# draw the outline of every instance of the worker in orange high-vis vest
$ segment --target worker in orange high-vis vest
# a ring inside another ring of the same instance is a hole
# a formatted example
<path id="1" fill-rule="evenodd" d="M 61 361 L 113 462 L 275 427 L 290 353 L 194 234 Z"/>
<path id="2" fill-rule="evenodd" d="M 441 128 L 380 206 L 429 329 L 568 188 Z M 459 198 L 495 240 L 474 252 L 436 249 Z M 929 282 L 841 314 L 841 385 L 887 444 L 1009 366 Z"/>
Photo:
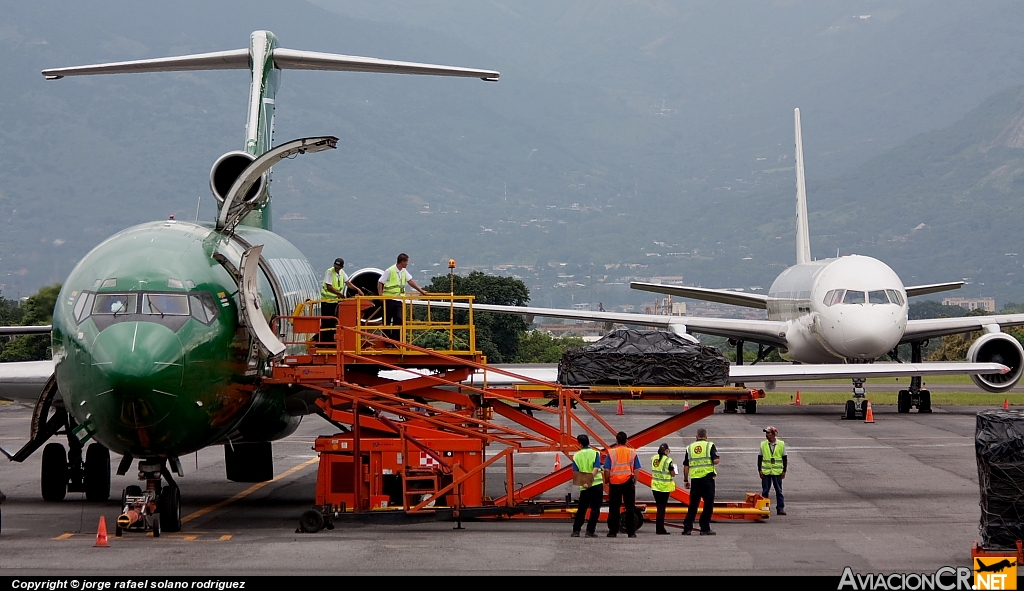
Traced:
<path id="1" fill-rule="evenodd" d="M 623 432 L 617 432 L 616 437 L 616 444 L 610 448 L 604 464 L 609 484 L 609 505 L 608 524 L 609 530 L 608 537 L 616 537 L 620 526 L 620 507 L 625 506 L 625 515 L 624 524 L 628 538 L 635 538 L 636 523 L 635 494 L 636 472 L 642 468 L 636 451 L 632 448 L 627 446 L 627 435 Z"/>

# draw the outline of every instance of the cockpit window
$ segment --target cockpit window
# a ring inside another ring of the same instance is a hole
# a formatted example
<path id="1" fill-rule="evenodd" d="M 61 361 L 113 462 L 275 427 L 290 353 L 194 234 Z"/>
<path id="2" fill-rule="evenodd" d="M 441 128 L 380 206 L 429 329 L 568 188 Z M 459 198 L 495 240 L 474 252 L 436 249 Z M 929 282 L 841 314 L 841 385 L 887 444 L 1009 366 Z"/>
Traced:
<path id="1" fill-rule="evenodd" d="M 889 297 L 889 301 L 898 305 L 903 306 L 903 299 L 898 290 L 885 290 Z"/>
<path id="2" fill-rule="evenodd" d="M 886 304 L 890 303 L 888 296 L 885 290 L 876 290 L 868 292 L 868 303 L 873 304 Z"/>
<path id="3" fill-rule="evenodd" d="M 865 304 L 865 292 L 859 291 L 847 290 L 843 298 L 842 303 L 847 304 Z"/>
<path id="4" fill-rule="evenodd" d="M 219 310 L 214 301 L 212 295 L 206 292 L 190 295 L 191 314 L 194 318 L 203 323 L 209 325 L 216 319 Z"/>
<path id="5" fill-rule="evenodd" d="M 95 301 L 92 312 L 94 314 L 110 314 L 115 315 L 136 313 L 137 307 L 137 294 L 132 293 L 128 294 L 119 294 L 104 293 L 96 295 Z"/>
<path id="6" fill-rule="evenodd" d="M 845 292 L 841 290 L 832 290 L 826 293 L 823 302 L 826 306 L 832 306 L 842 302 L 843 296 Z"/>
<path id="7" fill-rule="evenodd" d="M 189 315 L 188 297 L 183 294 L 170 294 L 148 293 L 143 295 L 142 314 L 158 314 L 162 316 L 166 315 L 185 316 Z"/>

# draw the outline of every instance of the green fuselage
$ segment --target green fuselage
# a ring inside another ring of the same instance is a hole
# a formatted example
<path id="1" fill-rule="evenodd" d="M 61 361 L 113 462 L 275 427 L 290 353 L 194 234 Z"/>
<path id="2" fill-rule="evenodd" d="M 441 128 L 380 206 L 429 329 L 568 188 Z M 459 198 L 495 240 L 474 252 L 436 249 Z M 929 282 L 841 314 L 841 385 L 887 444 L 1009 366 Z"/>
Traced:
<path id="1" fill-rule="evenodd" d="M 285 411 L 285 389 L 261 387 L 260 378 L 267 366 L 240 319 L 235 273 L 242 252 L 250 245 L 264 244 L 259 281 L 261 308 L 267 321 L 277 313 L 289 313 L 297 302 L 318 297 L 319 282 L 305 258 L 292 244 L 268 230 L 242 226 L 228 237 L 207 225 L 171 221 L 137 225 L 108 238 L 82 259 L 65 282 L 53 316 L 53 352 L 58 388 L 70 414 L 92 437 L 116 453 L 155 458 L 182 455 L 219 442 L 269 441 L 291 434 L 298 422 Z"/>

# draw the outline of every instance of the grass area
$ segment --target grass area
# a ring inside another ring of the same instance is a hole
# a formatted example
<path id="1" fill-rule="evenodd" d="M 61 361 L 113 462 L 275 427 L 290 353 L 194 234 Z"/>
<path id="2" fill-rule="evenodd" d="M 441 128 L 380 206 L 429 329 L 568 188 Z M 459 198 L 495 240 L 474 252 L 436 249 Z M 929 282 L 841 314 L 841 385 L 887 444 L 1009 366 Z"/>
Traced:
<path id="1" fill-rule="evenodd" d="M 1010 405 L 1018 407 L 1024 406 L 1024 393 L 999 394 L 980 392 L 932 392 L 931 399 L 933 406 L 984 406 L 1001 407 L 1005 399 L 1009 400 Z M 851 398 L 848 392 L 801 392 L 801 404 L 806 405 L 841 405 Z M 766 392 L 766 398 L 758 400 L 758 405 L 790 405 L 794 403 L 795 395 L 787 392 Z M 896 405 L 897 392 L 877 392 L 870 392 L 868 398 L 873 405 Z M 691 400 L 691 405 L 697 403 Z M 625 405 L 631 401 L 624 401 Z"/>

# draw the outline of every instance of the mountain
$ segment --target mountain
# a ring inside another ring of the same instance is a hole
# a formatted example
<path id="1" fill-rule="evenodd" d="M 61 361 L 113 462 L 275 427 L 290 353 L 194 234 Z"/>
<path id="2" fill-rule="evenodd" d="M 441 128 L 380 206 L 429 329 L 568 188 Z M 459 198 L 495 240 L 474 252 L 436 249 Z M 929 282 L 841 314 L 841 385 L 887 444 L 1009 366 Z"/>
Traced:
<path id="1" fill-rule="evenodd" d="M 646 296 L 625 289 L 629 276 L 682 276 L 684 282 L 709 286 L 763 287 L 793 259 L 792 107 L 802 107 L 814 254 L 825 257 L 838 249 L 883 257 L 911 283 L 972 277 L 965 294 L 1022 300 L 1020 286 L 1002 265 L 1012 258 L 1015 148 L 998 139 L 1015 115 L 1009 88 L 1024 79 L 1018 40 L 1024 32 L 1024 5 L 1008 0 L 968 4 L 947 0 L 693 1 L 564 0 L 470 3 L 447 0 L 272 3 L 267 0 L 159 3 L 0 0 L 0 71 L 6 91 L 0 100 L 0 281 L 5 296 L 25 295 L 63 278 L 86 251 L 119 228 L 173 214 L 179 219 L 213 218 L 207 172 L 218 155 L 241 147 L 248 74 L 236 71 L 94 77 L 45 82 L 38 71 L 48 67 L 240 48 L 254 29 L 273 29 L 284 47 L 498 69 L 501 82 L 285 71 L 278 99 L 276 139 L 326 133 L 341 137 L 338 150 L 282 163 L 273 174 L 275 229 L 302 249 L 317 269 L 342 254 L 351 268 L 388 265 L 399 250 L 412 254 L 412 270 L 425 277 L 452 257 L 464 268 L 514 264 L 543 306 L 584 302 L 641 303 Z"/>

